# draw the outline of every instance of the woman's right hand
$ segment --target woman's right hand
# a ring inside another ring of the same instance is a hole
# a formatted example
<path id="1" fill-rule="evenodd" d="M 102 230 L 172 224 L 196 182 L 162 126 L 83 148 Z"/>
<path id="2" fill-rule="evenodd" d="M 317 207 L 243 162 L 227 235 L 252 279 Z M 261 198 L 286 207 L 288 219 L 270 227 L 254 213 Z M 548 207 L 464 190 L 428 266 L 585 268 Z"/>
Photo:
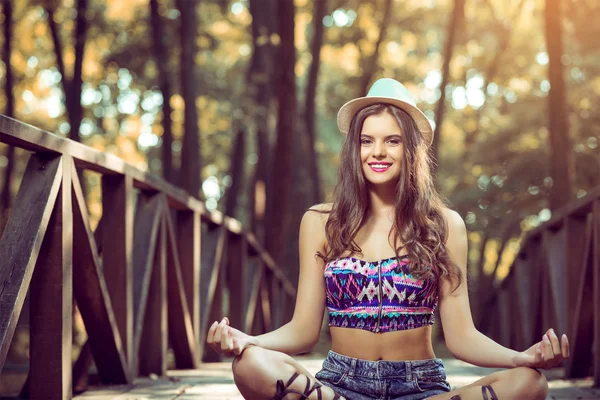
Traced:
<path id="1" fill-rule="evenodd" d="M 255 337 L 246 334 L 236 329 L 229 326 L 229 321 L 227 317 L 224 317 L 220 323 L 216 321 L 212 324 L 208 332 L 207 338 L 207 342 L 216 352 L 221 353 L 227 356 L 235 355 L 236 356 L 241 354 L 244 350 L 246 348 L 253 345 L 258 345 L 258 342 Z"/>

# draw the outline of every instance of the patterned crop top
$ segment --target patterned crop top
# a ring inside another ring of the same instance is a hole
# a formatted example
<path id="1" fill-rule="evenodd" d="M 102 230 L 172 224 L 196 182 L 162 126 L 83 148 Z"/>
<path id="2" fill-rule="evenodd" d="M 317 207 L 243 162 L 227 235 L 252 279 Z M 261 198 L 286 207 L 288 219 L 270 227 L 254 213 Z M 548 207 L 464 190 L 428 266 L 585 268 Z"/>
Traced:
<path id="1" fill-rule="evenodd" d="M 326 300 L 329 317 L 329 326 L 363 329 L 374 332 L 386 332 L 411 329 L 434 324 L 434 312 L 438 301 L 436 281 L 431 280 L 419 280 L 410 275 L 408 255 L 373 262 L 369 262 L 351 257 L 334 260 L 327 263 L 324 272 L 326 291 Z M 432 291 L 437 292 L 428 301 L 427 297 Z"/>

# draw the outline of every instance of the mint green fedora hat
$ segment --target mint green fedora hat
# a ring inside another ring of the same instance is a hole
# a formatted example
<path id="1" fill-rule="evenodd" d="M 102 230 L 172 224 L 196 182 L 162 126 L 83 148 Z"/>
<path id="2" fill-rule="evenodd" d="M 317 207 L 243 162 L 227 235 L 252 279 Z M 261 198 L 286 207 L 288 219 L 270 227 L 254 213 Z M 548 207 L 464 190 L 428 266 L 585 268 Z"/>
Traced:
<path id="1" fill-rule="evenodd" d="M 358 111 L 370 105 L 383 103 L 393 105 L 405 111 L 412 117 L 415 122 L 417 127 L 422 134 L 429 147 L 433 142 L 433 131 L 432 126 L 429 120 L 421 110 L 416 107 L 416 102 L 406 87 L 396 80 L 388 78 L 384 78 L 376 81 L 372 86 L 366 96 L 354 99 L 348 102 L 341 107 L 337 116 L 337 124 L 342 134 L 346 135 L 349 130 L 351 121 Z"/>

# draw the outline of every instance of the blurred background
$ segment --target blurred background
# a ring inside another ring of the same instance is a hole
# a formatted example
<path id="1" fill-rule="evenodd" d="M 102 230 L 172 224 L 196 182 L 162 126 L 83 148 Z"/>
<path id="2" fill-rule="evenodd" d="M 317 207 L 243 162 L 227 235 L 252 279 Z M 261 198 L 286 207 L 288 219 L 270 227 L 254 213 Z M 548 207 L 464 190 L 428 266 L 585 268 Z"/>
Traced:
<path id="1" fill-rule="evenodd" d="M 465 220 L 469 233 L 469 269 L 474 285 L 473 299 L 505 278 L 525 233 L 551 218 L 554 211 L 600 184 L 600 24 L 600 3 L 593 0 L 83 0 L 1 0 L 0 113 L 120 157 L 138 168 L 160 176 L 205 201 L 207 209 L 219 210 L 240 220 L 248 230 L 254 231 L 294 283 L 297 279 L 297 233 L 302 212 L 313 204 L 328 201 L 336 178 L 342 139 L 335 122 L 338 108 L 352 98 L 363 96 L 376 79 L 389 76 L 405 84 L 434 125 L 437 137 L 431 152 L 437 161 L 435 176 L 438 189 Z M 26 153 L 0 143 L 0 230 L 4 225 L 27 161 Z M 86 172 L 84 184 L 93 226 L 101 215 L 100 175 Z M 8 363 L 25 362 L 28 344 L 26 330 L 16 331 Z"/>

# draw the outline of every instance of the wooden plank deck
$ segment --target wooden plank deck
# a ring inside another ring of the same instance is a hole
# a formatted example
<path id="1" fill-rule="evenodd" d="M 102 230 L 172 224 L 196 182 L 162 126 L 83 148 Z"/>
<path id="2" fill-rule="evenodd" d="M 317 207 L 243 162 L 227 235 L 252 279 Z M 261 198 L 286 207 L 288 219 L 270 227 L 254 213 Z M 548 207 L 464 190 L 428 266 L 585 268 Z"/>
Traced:
<path id="1" fill-rule="evenodd" d="M 233 381 L 230 362 L 202 364 L 200 368 L 196 370 L 170 371 L 167 377 L 161 378 L 157 377 L 138 379 L 133 387 L 129 386 L 118 386 L 100 389 L 92 389 L 74 398 L 78 400 L 165 400 L 169 399 L 186 400 L 196 399 L 207 400 L 243 400 Z M 562 370 L 544 371 L 549 380 L 550 392 L 547 400 L 583 400 L 600 399 L 600 388 L 593 388 L 593 379 L 569 380 L 561 380 Z M 455 388 L 468 384 L 479 378 L 495 370 L 471 366 L 461 361 L 450 359 L 444 359 L 450 385 Z M 299 357 L 298 360 L 313 374 L 320 370 L 322 358 L 305 358 Z"/>

